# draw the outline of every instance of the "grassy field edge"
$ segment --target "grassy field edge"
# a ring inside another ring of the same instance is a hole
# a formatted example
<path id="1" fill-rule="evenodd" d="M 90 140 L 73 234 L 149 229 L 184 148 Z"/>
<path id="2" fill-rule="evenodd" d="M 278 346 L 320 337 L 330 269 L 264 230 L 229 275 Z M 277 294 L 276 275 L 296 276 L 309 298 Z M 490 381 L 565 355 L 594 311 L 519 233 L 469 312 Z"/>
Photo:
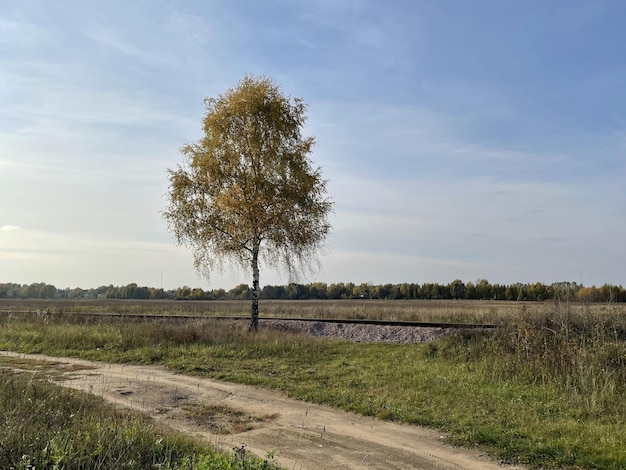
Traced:
<path id="1" fill-rule="evenodd" d="M 137 325 L 125 324 L 75 325 L 11 321 L 5 321 L 0 329 L 0 349 L 111 361 L 150 364 L 159 363 L 187 374 L 200 374 L 223 380 L 257 385 L 282 390 L 292 397 L 380 418 L 435 427 L 448 433 L 452 443 L 469 446 L 480 445 L 505 462 L 520 463 L 532 468 L 615 469 L 626 467 L 626 427 L 622 360 L 626 356 L 621 335 L 624 329 L 620 323 L 608 319 L 567 316 L 552 312 L 544 316 L 522 314 L 502 327 L 498 334 L 472 332 L 424 345 L 361 344 L 327 341 L 266 330 L 251 336 L 235 326 L 204 321 L 185 325 Z"/>

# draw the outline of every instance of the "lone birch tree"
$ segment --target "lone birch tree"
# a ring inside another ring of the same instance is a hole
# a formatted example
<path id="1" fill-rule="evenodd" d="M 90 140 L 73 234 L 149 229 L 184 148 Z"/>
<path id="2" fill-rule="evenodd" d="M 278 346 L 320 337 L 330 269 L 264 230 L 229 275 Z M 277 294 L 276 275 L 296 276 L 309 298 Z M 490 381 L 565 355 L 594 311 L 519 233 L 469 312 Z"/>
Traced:
<path id="1" fill-rule="evenodd" d="M 245 76 L 237 85 L 218 97 L 205 99 L 206 113 L 203 120 L 204 137 L 195 143 L 185 145 L 181 150 L 184 160 L 175 170 L 169 169 L 168 207 L 163 214 L 178 243 L 191 249 L 196 270 L 206 276 L 215 269 L 222 270 L 226 264 L 241 266 L 252 273 L 250 330 L 258 329 L 260 283 L 259 276 L 260 265 L 286 270 L 292 276 L 302 269 L 315 266 L 318 250 L 330 230 L 329 218 L 333 203 L 327 196 L 327 182 L 309 158 L 315 137 L 302 137 L 301 130 L 306 121 L 306 105 L 301 99 L 286 97 L 270 78 Z"/>

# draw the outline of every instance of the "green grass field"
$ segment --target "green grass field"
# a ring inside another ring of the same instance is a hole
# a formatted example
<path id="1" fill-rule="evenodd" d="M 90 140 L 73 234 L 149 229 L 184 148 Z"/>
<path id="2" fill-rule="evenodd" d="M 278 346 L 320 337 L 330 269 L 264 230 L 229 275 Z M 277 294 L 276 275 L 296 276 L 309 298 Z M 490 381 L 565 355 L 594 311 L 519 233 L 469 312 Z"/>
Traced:
<path id="1" fill-rule="evenodd" d="M 172 323 L 122 323 L 114 321 L 97 325 L 72 325 L 51 315 L 48 319 L 22 320 L 18 314 L 0 319 L 0 349 L 81 357 L 115 362 L 160 363 L 183 372 L 284 390 L 291 397 L 321 403 L 380 418 L 435 427 L 448 433 L 453 443 L 471 446 L 478 445 L 505 461 L 525 464 L 531 468 L 626 469 L 626 312 L 623 305 L 589 305 L 440 301 L 316 301 L 312 302 L 267 302 L 262 305 L 262 315 L 325 316 L 474 322 L 484 320 L 501 325 L 496 331 L 470 331 L 432 343 L 419 345 L 361 344 L 325 340 L 262 329 L 256 334 L 248 334 L 245 328 L 233 323 L 199 320 L 184 325 Z M 244 313 L 246 304 L 174 303 L 201 312 L 230 308 L 229 314 Z M 98 307 L 167 311 L 165 303 L 116 303 Z M 63 309 L 80 308 L 55 302 L 54 308 Z M 0 311 L 11 307 L 0 302 Z"/>

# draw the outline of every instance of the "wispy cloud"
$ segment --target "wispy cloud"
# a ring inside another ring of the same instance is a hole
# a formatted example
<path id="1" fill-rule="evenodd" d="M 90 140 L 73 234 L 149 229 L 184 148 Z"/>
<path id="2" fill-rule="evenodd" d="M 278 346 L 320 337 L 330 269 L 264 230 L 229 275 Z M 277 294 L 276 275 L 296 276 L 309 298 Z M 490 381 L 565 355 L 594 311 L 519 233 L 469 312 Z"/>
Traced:
<path id="1" fill-rule="evenodd" d="M 613 2 L 575 2 L 566 8 L 527 3 L 476 5 L 400 2 L 393 7 L 369 0 L 314 0 L 304 3 L 279 0 L 244 5 L 237 2 L 86 2 L 8 3 L 0 25 L 0 207 L 3 273 L 27 282 L 37 279 L 88 286 L 98 283 L 147 282 L 155 272 L 176 270 L 177 284 L 198 282 L 188 253 L 175 247 L 160 216 L 167 187 L 166 169 L 180 162 L 179 147 L 201 137 L 202 98 L 224 92 L 246 73 L 271 75 L 286 92 L 307 101 L 310 119 L 304 133 L 318 138 L 312 159 L 321 166 L 336 206 L 322 280 L 392 282 L 487 278 L 496 282 L 586 277 L 593 282 L 620 280 L 626 260 L 619 249 L 626 224 L 623 217 L 626 144 L 623 101 L 625 77 L 621 56 L 623 7 Z M 248 280 L 243 273 L 221 281 L 225 287 Z M 267 272 L 264 283 L 281 279 Z"/>
<path id="2" fill-rule="evenodd" d="M 369 103 L 357 104 L 335 102 L 331 103 L 314 103 L 311 108 L 314 113 L 308 128 L 309 132 L 317 137 L 319 144 L 315 152 L 333 171 L 360 174 L 366 177 L 373 173 L 379 178 L 418 180 L 429 180 L 446 176 L 456 178 L 480 178 L 487 175 L 493 181 L 541 181 L 559 179 L 565 176 L 588 176 L 588 172 L 580 173 L 579 166 L 592 164 L 583 150 L 575 146 L 581 142 L 565 144 L 561 149 L 547 149 L 538 142 L 534 149 L 512 143 L 508 145 L 471 139 L 457 118 L 431 108 L 416 106 L 398 106 Z M 394 155 L 388 165 L 384 161 L 387 155 Z M 613 136 L 611 140 L 619 140 Z"/>
<path id="3" fill-rule="evenodd" d="M 173 272 L 183 270 L 188 271 L 184 283 L 192 285 L 204 284 L 189 267 L 192 262 L 189 254 L 177 247 L 171 242 L 155 242 L 137 241 L 102 237 L 98 238 L 92 234 L 74 234 L 57 231 L 21 230 L 20 233 L 0 231 L 0 238 L 2 245 L 0 256 L 3 266 L 3 275 L 11 274 L 10 279 L 1 279 L 5 281 L 30 283 L 34 280 L 60 284 L 56 287 L 77 286 L 81 287 L 107 285 L 111 283 L 125 284 L 143 279 L 151 286 L 159 286 L 161 272 L 165 274 L 167 283 L 166 288 L 176 287 L 181 278 Z"/>
<path id="4" fill-rule="evenodd" d="M 12 20 L 5 18 L 0 18 L 0 45 L 4 44 L 16 47 L 31 49 L 40 46 L 46 42 L 48 35 L 45 29 L 35 23 L 26 21 Z"/>

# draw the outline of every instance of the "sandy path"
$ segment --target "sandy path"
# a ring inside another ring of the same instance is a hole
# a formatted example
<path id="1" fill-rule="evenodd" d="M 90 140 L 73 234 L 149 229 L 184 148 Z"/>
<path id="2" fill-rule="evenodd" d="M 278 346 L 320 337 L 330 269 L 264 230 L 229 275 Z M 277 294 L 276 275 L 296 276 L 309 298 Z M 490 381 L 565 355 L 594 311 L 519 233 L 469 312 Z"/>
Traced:
<path id="1" fill-rule="evenodd" d="M 517 469 L 522 467 L 503 466 L 474 450 L 455 448 L 443 443 L 440 434 L 430 429 L 386 422 L 345 412 L 335 409 L 289 399 L 279 392 L 248 386 L 177 374 L 158 366 L 138 366 L 94 362 L 70 358 L 61 358 L 0 352 L 3 355 L 54 362 L 63 378 L 59 384 L 97 394 L 115 405 L 133 408 L 148 414 L 157 422 L 229 450 L 245 444 L 247 449 L 262 457 L 273 450 L 279 463 L 290 470 L 341 469 L 394 469 L 403 470 L 466 469 L 470 470 Z M 186 406 L 216 404 L 264 419 L 253 423 L 253 429 L 235 434 L 222 435 L 212 433 L 209 426 L 195 424 L 183 410 Z"/>

